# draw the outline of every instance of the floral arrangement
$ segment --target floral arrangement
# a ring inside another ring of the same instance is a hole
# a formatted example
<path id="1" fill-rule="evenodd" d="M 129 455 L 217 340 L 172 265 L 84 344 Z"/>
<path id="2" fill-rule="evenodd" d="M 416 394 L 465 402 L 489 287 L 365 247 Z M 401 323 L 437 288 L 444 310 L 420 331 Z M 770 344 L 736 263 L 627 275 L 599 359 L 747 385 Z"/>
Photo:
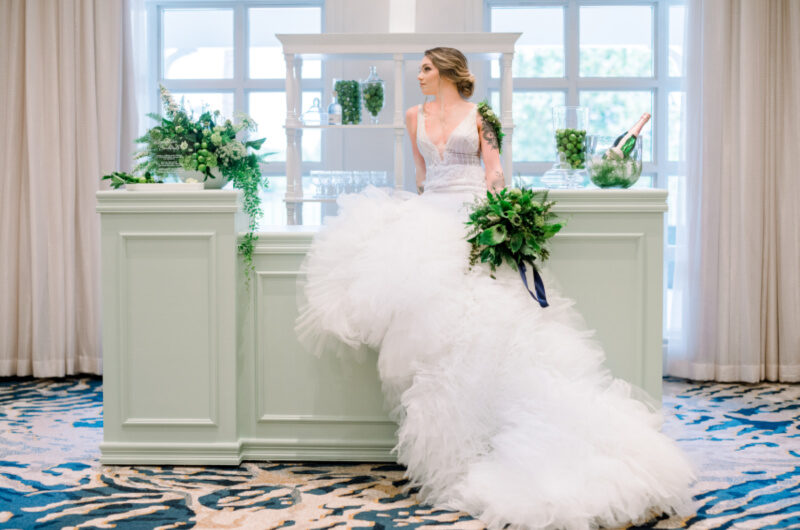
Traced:
<path id="1" fill-rule="evenodd" d="M 484 100 L 477 104 L 477 110 L 483 118 L 484 122 L 489 124 L 492 128 L 497 139 L 499 153 L 502 152 L 502 141 L 504 134 L 502 131 L 502 126 L 499 119 L 492 109 L 487 100 Z"/>
<path id="2" fill-rule="evenodd" d="M 196 120 L 193 114 L 185 110 L 183 103 L 178 104 L 165 87 L 160 86 L 164 115 L 148 114 L 158 123 L 135 141 L 143 146 L 134 157 L 138 162 L 133 171 L 133 175 L 117 172 L 104 176 L 115 189 L 126 183 L 155 182 L 178 169 L 200 172 L 204 181 L 210 178 L 224 178 L 230 180 L 235 188 L 243 190 L 243 207 L 249 218 L 249 231 L 241 240 L 239 250 L 243 255 L 248 272 L 254 271 L 252 256 L 257 237 L 254 233 L 263 214 L 261 207 L 260 188 L 266 188 L 268 182 L 262 177 L 259 163 L 271 153 L 259 155 L 255 153 L 264 144 L 265 138 L 247 141 L 238 138 L 256 129 L 256 123 L 247 115 L 239 113 L 235 123 L 228 119 L 223 120 L 219 111 L 205 111 Z"/>
<path id="3" fill-rule="evenodd" d="M 471 267 L 480 262 L 490 264 L 492 279 L 497 269 L 505 262 L 514 269 L 519 271 L 523 282 L 533 298 L 537 300 L 542 307 L 547 307 L 544 287 L 535 264 L 537 259 L 542 263 L 549 259 L 548 240 L 561 230 L 562 224 L 553 221 L 557 217 L 552 211 L 555 201 L 547 201 L 547 191 L 534 191 L 524 188 L 503 189 L 497 192 L 487 191 L 486 198 L 477 200 L 466 224 L 471 228 L 466 238 L 471 245 L 470 260 Z M 525 263 L 532 267 L 536 289 L 535 294 L 528 288 Z"/>
<path id="4" fill-rule="evenodd" d="M 252 157 L 256 163 L 261 159 L 249 150 L 259 150 L 266 139 L 242 141 L 237 138 L 240 132 L 245 134 L 256 130 L 256 124 L 247 114 L 239 114 L 235 124 L 229 118 L 223 121 L 219 110 L 203 112 L 196 120 L 192 113 L 187 112 L 182 103 L 178 104 L 165 87 L 161 86 L 160 90 L 164 113 L 147 115 L 158 123 L 137 140 L 143 147 L 135 157 L 139 162 L 133 172 L 148 173 L 164 176 L 179 167 L 189 171 L 198 171 L 203 174 L 203 180 L 216 177 L 214 167 L 223 177 L 233 180 L 241 173 L 247 159 Z"/>

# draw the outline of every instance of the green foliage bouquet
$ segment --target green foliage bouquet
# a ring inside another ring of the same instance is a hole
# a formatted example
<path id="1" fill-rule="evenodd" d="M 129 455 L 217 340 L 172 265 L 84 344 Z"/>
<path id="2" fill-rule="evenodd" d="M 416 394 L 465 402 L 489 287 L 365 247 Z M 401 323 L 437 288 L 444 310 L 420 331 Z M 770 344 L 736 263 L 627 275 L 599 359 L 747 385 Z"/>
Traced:
<path id="1" fill-rule="evenodd" d="M 556 216 L 552 211 L 555 202 L 547 200 L 547 191 L 536 191 L 513 188 L 495 192 L 487 191 L 486 198 L 477 200 L 466 224 L 471 228 L 466 239 L 472 246 L 470 256 L 470 267 L 480 262 L 489 264 L 493 279 L 495 271 L 505 262 L 514 269 L 519 271 L 522 280 L 532 297 L 538 301 L 542 307 L 547 307 L 544 287 L 535 264 L 536 259 L 543 263 L 549 258 L 548 240 L 560 231 L 562 224 L 554 221 Z M 526 275 L 526 263 L 532 266 L 536 293 L 529 291 Z"/>

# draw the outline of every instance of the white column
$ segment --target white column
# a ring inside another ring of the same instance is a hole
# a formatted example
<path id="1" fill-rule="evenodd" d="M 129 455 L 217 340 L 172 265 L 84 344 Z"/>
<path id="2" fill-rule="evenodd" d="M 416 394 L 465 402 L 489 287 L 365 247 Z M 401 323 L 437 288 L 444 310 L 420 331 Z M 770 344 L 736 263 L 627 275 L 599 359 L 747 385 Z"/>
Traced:
<path id="1" fill-rule="evenodd" d="M 512 182 L 512 139 L 514 126 L 513 122 L 512 103 L 513 89 L 512 66 L 513 52 L 509 53 L 503 53 L 502 58 L 501 89 L 502 129 L 504 134 L 502 160 L 505 182 L 506 186 L 510 186 Z"/>
<path id="2" fill-rule="evenodd" d="M 302 108 L 302 64 L 303 60 L 301 55 L 294 55 L 294 83 L 293 87 L 295 107 L 295 115 L 299 122 L 303 112 L 305 109 Z"/>
<path id="3" fill-rule="evenodd" d="M 404 124 L 403 94 L 404 78 L 404 58 L 403 54 L 394 54 L 394 72 L 395 84 L 394 105 L 395 109 L 393 123 L 395 127 L 394 158 L 394 180 L 396 189 L 402 189 L 404 181 L 404 167 L 403 146 Z"/>
<path id="4" fill-rule="evenodd" d="M 286 203 L 288 224 L 298 224 L 303 206 L 295 201 L 303 197 L 302 182 L 302 133 L 300 117 L 302 110 L 301 89 L 302 57 L 294 54 L 284 54 L 286 63 L 286 91 L 287 111 L 286 130 L 287 142 L 286 165 L 287 189 L 285 197 Z"/>
<path id="5" fill-rule="evenodd" d="M 394 105 L 395 109 L 393 123 L 396 126 L 402 126 L 404 122 L 403 96 L 404 76 L 404 59 L 403 54 L 394 54 Z"/>
<path id="6" fill-rule="evenodd" d="M 404 173 L 403 140 L 404 129 L 400 128 L 393 129 L 395 133 L 394 154 L 394 171 L 395 189 L 403 189 Z"/>
<path id="7" fill-rule="evenodd" d="M 286 67 L 286 106 L 287 110 L 286 119 L 286 126 L 295 126 L 297 121 L 297 116 L 295 112 L 296 105 L 295 100 L 294 64 L 294 54 L 286 53 L 284 55 Z"/>
<path id="8" fill-rule="evenodd" d="M 302 129 L 287 126 L 286 130 L 287 140 L 286 166 L 287 186 L 285 197 L 287 209 L 287 222 L 290 224 L 296 224 L 296 204 L 294 201 L 303 197 L 302 183 L 301 158 L 301 145 Z"/>

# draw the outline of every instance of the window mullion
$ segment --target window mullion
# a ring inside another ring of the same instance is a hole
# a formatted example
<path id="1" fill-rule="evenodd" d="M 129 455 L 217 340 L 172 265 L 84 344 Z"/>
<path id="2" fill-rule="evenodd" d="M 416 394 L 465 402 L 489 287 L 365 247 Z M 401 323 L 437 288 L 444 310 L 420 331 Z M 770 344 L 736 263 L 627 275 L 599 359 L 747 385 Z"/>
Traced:
<path id="1" fill-rule="evenodd" d="M 657 88 L 658 84 L 657 80 L 650 78 L 594 78 L 582 77 L 577 80 L 575 84 L 578 90 L 650 90 Z"/>
<path id="2" fill-rule="evenodd" d="M 577 0 L 569 0 L 567 4 L 564 20 L 565 22 L 564 41 L 565 59 L 565 70 L 567 85 L 567 91 L 566 104 L 574 106 L 579 104 L 579 96 L 577 86 L 579 79 L 579 14 Z"/>
<path id="3" fill-rule="evenodd" d="M 548 90 L 568 91 L 570 85 L 565 79 L 559 78 L 517 78 L 513 80 L 513 91 Z M 497 90 L 500 89 L 499 85 L 492 87 Z"/>
<path id="4" fill-rule="evenodd" d="M 654 8 L 655 23 L 654 28 L 654 57 L 656 78 L 658 82 L 655 92 L 654 110 L 655 118 L 651 126 L 654 132 L 653 139 L 653 158 L 657 165 L 658 169 L 654 183 L 654 187 L 667 187 L 667 176 L 664 170 L 664 164 L 668 158 L 668 92 L 665 81 L 669 78 L 668 44 L 669 32 L 668 34 L 669 4 L 660 1 Z"/>
<path id="5" fill-rule="evenodd" d="M 194 91 L 209 92 L 215 92 L 222 91 L 235 92 L 238 86 L 235 80 L 231 79 L 162 79 L 161 82 L 168 90 L 173 91 L 190 92 Z"/>
<path id="6" fill-rule="evenodd" d="M 153 28 L 152 37 L 148 40 L 149 44 L 148 55 L 148 64 L 149 80 L 155 82 L 152 90 L 148 90 L 148 99 L 147 104 L 149 112 L 160 113 L 161 107 L 159 103 L 159 92 L 158 85 L 163 82 L 163 63 L 161 50 L 163 46 L 163 25 L 161 22 L 161 9 L 155 5 L 150 5 L 147 12 L 148 22 L 148 27 Z"/>
<path id="7" fill-rule="evenodd" d="M 244 82 L 249 76 L 247 60 L 249 51 L 248 46 L 249 33 L 246 8 L 243 2 L 237 2 L 234 8 L 234 40 L 233 44 L 234 54 L 234 113 L 243 112 L 248 110 L 244 88 L 243 90 Z"/>

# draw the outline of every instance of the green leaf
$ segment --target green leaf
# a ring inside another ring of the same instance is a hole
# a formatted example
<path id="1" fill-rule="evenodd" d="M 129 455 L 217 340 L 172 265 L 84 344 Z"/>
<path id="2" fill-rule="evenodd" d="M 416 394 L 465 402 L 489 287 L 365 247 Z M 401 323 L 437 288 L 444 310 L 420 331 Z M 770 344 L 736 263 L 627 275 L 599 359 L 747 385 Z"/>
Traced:
<path id="1" fill-rule="evenodd" d="M 492 265 L 493 265 L 493 269 L 502 265 L 503 257 L 503 255 L 499 253 L 495 253 L 493 256 Z"/>
<path id="2" fill-rule="evenodd" d="M 492 246 L 500 244 L 506 239 L 507 231 L 505 227 L 501 225 L 495 225 L 481 232 L 479 239 L 479 244 L 484 245 Z"/>
<path id="3" fill-rule="evenodd" d="M 555 234 L 559 232 L 563 225 L 559 224 L 551 224 L 549 225 L 545 225 L 544 230 L 544 232 L 545 238 L 549 238 L 554 236 Z"/>
<path id="4" fill-rule="evenodd" d="M 511 236 L 510 242 L 510 246 L 512 253 L 518 253 L 523 244 L 523 235 L 520 233 L 516 233 Z"/>
<path id="5" fill-rule="evenodd" d="M 245 144 L 246 147 L 249 147 L 255 150 L 259 150 L 263 144 L 265 142 L 266 138 L 262 138 L 257 140 L 247 141 Z"/>

